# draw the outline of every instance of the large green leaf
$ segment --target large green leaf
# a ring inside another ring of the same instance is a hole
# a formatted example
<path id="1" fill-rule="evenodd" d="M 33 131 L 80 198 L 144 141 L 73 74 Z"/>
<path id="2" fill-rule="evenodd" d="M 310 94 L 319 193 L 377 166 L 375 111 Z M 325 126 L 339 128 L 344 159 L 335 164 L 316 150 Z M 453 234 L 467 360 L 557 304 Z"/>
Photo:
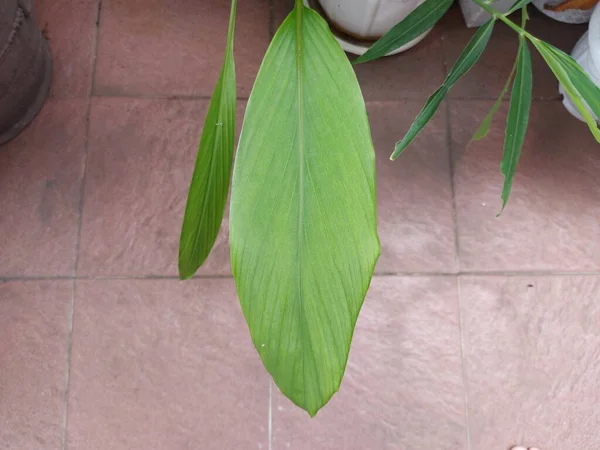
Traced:
<path id="1" fill-rule="evenodd" d="M 454 0 L 427 0 L 414 10 L 403 20 L 392 28 L 383 36 L 366 52 L 361 56 L 355 60 L 355 63 L 362 63 L 380 58 L 393 51 L 405 45 L 421 35 L 433 27 L 444 15 L 453 3 Z"/>
<path id="2" fill-rule="evenodd" d="M 515 81 L 512 90 L 506 129 L 503 155 L 501 165 L 501 170 L 505 179 L 502 194 L 502 209 L 504 209 L 509 197 L 515 172 L 519 161 L 528 125 L 532 95 L 532 71 L 531 56 L 525 38 L 520 36 L 520 42 L 517 59 L 517 67 Z"/>
<path id="3" fill-rule="evenodd" d="M 255 347 L 281 391 L 295 403 L 314 415 L 338 389 L 344 372 L 354 327 L 371 279 L 380 248 L 376 227 L 375 160 L 365 106 L 354 72 L 344 53 L 318 14 L 298 4 L 277 32 L 264 59 L 248 104 L 234 168 L 230 214 L 230 236 L 232 269 L 240 300 Z"/>
<path id="4" fill-rule="evenodd" d="M 495 19 L 492 19 L 479 28 L 465 48 L 452 68 L 441 87 L 431 95 L 404 137 L 401 141 L 397 143 L 391 159 L 396 159 L 416 137 L 433 116 L 439 107 L 446 94 L 462 76 L 468 72 L 479 59 L 485 49 L 493 30 Z"/>
<path id="5" fill-rule="evenodd" d="M 204 262 L 208 256 L 216 240 L 223 217 L 229 188 L 234 147 L 235 133 L 236 98 L 236 83 L 233 47 L 235 19 L 237 0 L 232 0 L 229 28 L 226 51 L 222 69 L 209 106 L 200 141 L 195 167 L 190 186 L 180 240 L 179 255 L 179 274 L 182 279 L 190 278 Z"/>

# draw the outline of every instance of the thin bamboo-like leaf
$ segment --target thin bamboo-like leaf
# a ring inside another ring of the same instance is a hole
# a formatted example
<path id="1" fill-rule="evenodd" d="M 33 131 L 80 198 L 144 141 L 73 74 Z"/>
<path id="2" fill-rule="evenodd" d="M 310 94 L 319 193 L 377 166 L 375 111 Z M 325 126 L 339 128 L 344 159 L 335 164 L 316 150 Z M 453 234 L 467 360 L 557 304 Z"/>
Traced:
<path id="1" fill-rule="evenodd" d="M 433 27 L 444 15 L 448 11 L 454 0 L 426 0 L 399 23 L 396 25 L 377 41 L 361 56 L 356 59 L 355 63 L 362 63 L 374 60 L 380 58 L 412 41 Z"/>
<path id="2" fill-rule="evenodd" d="M 512 83 L 516 70 L 518 61 L 518 57 L 515 60 L 508 78 L 496 101 L 482 122 L 480 126 L 473 136 L 472 140 L 482 140 L 488 133 L 494 116 L 501 106 L 505 96 Z M 526 5 L 532 0 L 517 0 L 507 15 L 522 7 L 522 28 L 524 28 L 529 17 L 528 15 Z"/>
<path id="3" fill-rule="evenodd" d="M 547 48 L 555 54 L 558 60 L 563 66 L 573 85 L 580 94 L 583 99 L 597 118 L 600 118 L 600 88 L 593 82 L 589 76 L 577 62 L 569 55 L 548 43 L 544 43 Z"/>
<path id="4" fill-rule="evenodd" d="M 526 40 L 521 36 L 517 59 L 517 70 L 513 87 L 507 121 L 503 155 L 501 165 L 501 170 L 505 180 L 502 192 L 502 211 L 505 207 L 509 197 L 515 172 L 519 161 L 528 125 L 532 95 L 532 70 L 531 57 Z"/>
<path id="5" fill-rule="evenodd" d="M 480 140 L 484 138 L 488 133 L 494 116 L 499 109 L 502 104 L 505 95 L 510 87 L 516 71 L 518 59 L 516 58 L 508 78 L 501 92 L 496 101 L 486 116 L 473 136 L 472 140 Z"/>
<path id="6" fill-rule="evenodd" d="M 415 138 L 434 115 L 446 94 L 463 75 L 467 73 L 478 60 L 485 49 L 493 30 L 495 20 L 492 19 L 478 29 L 459 57 L 443 84 L 435 93 L 430 96 L 425 105 L 412 124 L 407 133 L 401 141 L 396 144 L 395 149 L 391 157 L 392 160 L 396 159 L 407 147 Z"/>
<path id="7" fill-rule="evenodd" d="M 577 69 L 571 68 L 570 72 L 566 67 L 569 58 L 561 58 L 559 53 L 558 53 L 546 43 L 530 36 L 527 36 L 544 59 L 558 80 L 563 86 L 565 90 L 584 119 L 592 133 L 598 142 L 600 142 L 600 131 L 593 115 L 591 114 L 586 102 L 578 88 L 581 88 L 582 77 L 575 75 Z M 596 100 L 593 95 L 588 98 L 593 106 Z M 579 85 L 575 85 L 573 80 L 577 81 Z"/>
<path id="8" fill-rule="evenodd" d="M 223 217 L 229 188 L 234 147 L 235 133 L 236 98 L 236 83 L 233 47 L 235 20 L 237 0 L 232 0 L 230 19 L 226 50 L 222 69 L 209 106 L 200 141 L 195 167 L 190 186 L 180 240 L 179 253 L 179 273 L 181 280 L 191 277 L 205 261 L 215 243 Z"/>
<path id="9" fill-rule="evenodd" d="M 380 248 L 376 227 L 375 160 L 365 106 L 352 66 L 320 15 L 299 3 L 278 30 L 265 56 L 247 107 L 233 174 L 230 215 L 230 237 L 232 269 L 240 300 L 253 340 L 265 366 L 282 392 L 313 416 L 339 388 L 345 368 L 354 327 L 371 279 Z"/>

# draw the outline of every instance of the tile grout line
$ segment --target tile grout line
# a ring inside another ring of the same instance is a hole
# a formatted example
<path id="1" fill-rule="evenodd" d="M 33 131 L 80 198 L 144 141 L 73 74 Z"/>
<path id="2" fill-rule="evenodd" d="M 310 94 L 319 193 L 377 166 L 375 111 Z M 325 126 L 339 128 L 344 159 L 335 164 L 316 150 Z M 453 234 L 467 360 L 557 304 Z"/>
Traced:
<path id="1" fill-rule="evenodd" d="M 382 272 L 374 274 L 374 278 L 396 278 L 420 277 L 424 278 L 431 277 L 534 277 L 574 277 L 578 276 L 585 277 L 591 276 L 596 277 L 600 276 L 600 271 L 576 271 L 572 272 L 556 271 L 516 271 L 488 271 L 438 272 Z M 81 281 L 122 281 L 127 280 L 136 281 L 152 281 L 163 280 L 180 281 L 178 276 L 174 275 L 113 275 L 109 276 L 16 276 L 0 277 L 0 283 L 15 282 L 58 281 L 62 280 Z M 232 275 L 224 275 L 217 274 L 213 275 L 197 275 L 189 280 L 220 279 L 233 279 Z"/>
<path id="2" fill-rule="evenodd" d="M 211 100 L 213 96 L 204 94 L 176 94 L 158 93 L 154 94 L 132 93 L 106 94 L 93 92 L 90 98 L 123 99 L 167 100 Z M 365 98 L 365 104 L 388 103 L 413 102 L 422 103 L 426 101 L 427 97 L 397 97 L 392 99 L 377 99 L 373 98 L 369 99 Z M 490 97 L 448 97 L 448 101 L 473 102 L 492 102 L 497 99 Z M 558 102 L 562 102 L 562 98 L 532 98 L 532 102 L 547 103 Z M 248 101 L 250 97 L 241 95 L 236 97 L 236 101 Z"/>
<path id="3" fill-rule="evenodd" d="M 272 390 L 273 382 L 271 378 L 269 376 L 269 393 L 268 397 L 269 397 L 268 419 L 268 450 L 272 450 Z"/>
<path id="4" fill-rule="evenodd" d="M 71 296 L 69 302 L 67 315 L 68 324 L 66 366 L 65 387 L 64 396 L 65 396 L 64 400 L 62 424 L 63 428 L 62 445 L 62 450 L 67 450 L 67 436 L 68 414 L 68 401 L 70 386 L 71 357 L 72 351 L 73 322 L 75 297 L 76 293 L 76 280 L 73 278 L 71 285 Z"/>
<path id="5" fill-rule="evenodd" d="M 455 168 L 453 151 L 452 130 L 451 99 L 446 97 L 445 101 L 446 133 L 446 143 L 448 154 L 448 160 L 450 176 L 450 183 L 452 203 L 452 216 L 454 237 L 455 267 L 458 273 L 461 273 L 459 235 L 457 216 L 456 188 L 455 183 Z M 471 450 L 470 412 L 469 407 L 469 398 L 464 347 L 464 337 L 462 323 L 460 276 L 457 276 L 454 281 L 457 295 L 456 306 L 457 304 L 458 324 L 460 353 L 461 373 L 463 384 L 463 396 L 465 420 L 465 429 L 467 450 Z M 448 68 L 446 61 L 445 41 L 442 35 L 442 49 L 444 72 L 448 74 Z"/>
<path id="6" fill-rule="evenodd" d="M 126 93 L 121 93 L 117 95 L 97 93 L 92 93 L 91 98 L 121 99 L 134 99 L 157 100 L 207 100 L 207 101 L 212 99 L 212 95 L 196 94 L 164 94 L 156 93 L 158 94 Z M 237 96 L 236 101 L 246 101 L 250 98 L 247 96 Z"/>
<path id="7" fill-rule="evenodd" d="M 85 138 L 84 142 L 79 204 L 78 209 L 79 215 L 77 223 L 77 227 L 73 266 L 73 270 L 74 276 L 72 280 L 71 291 L 71 297 L 68 310 L 68 328 L 67 351 L 64 409 L 63 410 L 63 425 L 62 450 L 67 450 L 68 444 L 67 440 L 68 438 L 67 432 L 69 408 L 70 378 L 73 340 L 74 314 L 77 283 L 77 276 L 84 204 L 85 184 L 89 144 L 90 120 L 92 97 L 95 79 L 98 41 L 102 4 L 102 0 L 98 0 L 94 36 L 92 42 L 92 55 L 90 84 L 87 97 L 88 101 L 85 116 Z"/>
<path id="8" fill-rule="evenodd" d="M 490 102 L 495 102 L 498 98 L 486 97 L 475 97 L 453 96 L 450 95 L 446 98 L 451 101 L 477 102 L 482 102 L 486 101 Z M 555 102 L 562 102 L 562 97 L 532 97 L 532 102 L 548 103 Z M 503 104 L 504 102 L 508 103 L 511 99 L 503 99 Z"/>
<path id="9" fill-rule="evenodd" d="M 453 154 L 450 99 L 445 99 L 446 125 L 446 143 L 448 151 L 450 178 L 452 205 L 452 215 L 454 238 L 455 264 L 458 273 L 461 272 L 460 256 L 459 233 L 458 229 L 455 178 L 455 170 Z M 461 375 L 463 382 L 464 408 L 465 416 L 465 429 L 467 446 L 467 450 L 471 450 L 470 416 L 469 407 L 469 400 L 464 353 L 464 338 L 462 324 L 461 302 L 460 289 L 460 278 L 458 275 L 455 280 L 457 296 L 457 306 L 460 350 L 461 370 Z"/>
<path id="10" fill-rule="evenodd" d="M 457 273 L 461 273 L 459 236 L 457 216 L 458 217 L 456 197 L 455 174 L 452 139 L 451 123 L 452 121 L 451 116 L 450 103 L 447 99 L 445 102 L 446 126 L 446 143 L 448 154 L 448 161 L 450 177 L 450 185 L 452 209 L 453 232 L 454 236 L 455 268 Z"/>
<path id="11" fill-rule="evenodd" d="M 93 87 L 95 83 L 96 61 L 101 9 L 103 0 L 99 0 L 98 4 L 95 35 L 93 40 L 91 78 L 88 94 L 88 103 L 86 111 L 85 132 L 85 138 L 81 176 L 80 195 L 79 203 L 78 207 L 79 211 L 79 215 L 77 227 L 77 231 L 76 246 L 74 258 L 74 267 L 75 279 L 79 279 L 78 274 L 79 255 L 84 207 L 84 201 L 86 180 L 88 159 L 91 111 L 93 94 Z"/>
<path id="12" fill-rule="evenodd" d="M 455 281 L 456 281 L 457 302 L 458 314 L 459 337 L 461 364 L 461 373 L 463 382 L 464 396 L 465 420 L 467 446 L 467 450 L 472 450 L 470 420 L 469 395 L 469 391 L 467 371 L 465 359 L 465 342 L 463 330 L 463 321 L 461 303 L 461 281 L 458 277 Z"/>
<path id="13" fill-rule="evenodd" d="M 445 142 L 448 153 L 448 163 L 450 179 L 450 183 L 453 229 L 454 237 L 455 265 L 455 269 L 459 274 L 461 271 L 459 253 L 459 238 L 457 216 L 456 195 L 456 191 L 454 179 L 454 164 L 452 138 L 452 132 L 451 127 L 452 123 L 450 103 L 450 98 L 446 98 L 444 101 L 445 105 L 445 127 L 446 125 Z M 446 41 L 445 36 L 443 33 L 441 37 L 442 63 L 444 76 L 447 76 L 449 70 L 446 61 Z"/>

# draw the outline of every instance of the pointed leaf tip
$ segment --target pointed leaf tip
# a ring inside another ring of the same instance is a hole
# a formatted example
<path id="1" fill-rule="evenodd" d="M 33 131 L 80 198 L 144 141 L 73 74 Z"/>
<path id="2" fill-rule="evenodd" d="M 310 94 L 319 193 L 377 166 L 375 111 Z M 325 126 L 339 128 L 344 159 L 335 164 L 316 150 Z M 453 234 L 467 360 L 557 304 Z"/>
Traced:
<path id="1" fill-rule="evenodd" d="M 216 240 L 223 218 L 230 181 L 234 147 L 236 106 L 236 85 L 233 46 L 234 30 L 237 0 L 232 0 L 227 46 L 222 69 L 209 106 L 200 140 L 196 162 L 189 190 L 180 239 L 178 264 L 179 276 L 182 280 L 192 277 L 208 256 Z"/>
<path id="2" fill-rule="evenodd" d="M 532 70 L 531 57 L 526 40 L 521 36 L 518 50 L 516 76 L 512 90 L 507 122 L 505 137 L 504 150 L 501 165 L 501 171 L 505 179 L 502 191 L 502 209 L 498 215 L 500 215 L 506 206 L 512 187 L 513 180 L 520 157 L 527 130 L 529 118 L 532 96 Z"/>

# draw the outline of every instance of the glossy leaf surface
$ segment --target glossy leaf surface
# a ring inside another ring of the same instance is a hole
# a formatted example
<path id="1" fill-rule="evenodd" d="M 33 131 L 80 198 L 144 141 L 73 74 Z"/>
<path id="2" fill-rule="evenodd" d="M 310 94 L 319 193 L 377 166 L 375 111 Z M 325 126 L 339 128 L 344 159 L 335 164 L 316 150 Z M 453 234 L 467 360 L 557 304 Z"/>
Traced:
<path id="1" fill-rule="evenodd" d="M 179 274 L 182 279 L 190 278 L 205 261 L 215 243 L 223 218 L 231 176 L 231 169 L 234 149 L 236 109 L 236 82 L 233 49 L 234 28 L 237 0 L 233 0 L 232 4 L 227 44 L 223 66 L 209 106 L 200 141 L 195 167 L 190 186 L 179 246 Z"/>
<path id="2" fill-rule="evenodd" d="M 600 97 L 598 87 L 595 87 L 588 76 L 578 64 L 570 57 L 554 47 L 546 43 L 535 38 L 529 37 L 531 41 L 542 56 L 584 119 L 592 133 L 598 142 L 600 142 L 600 132 L 595 118 L 591 113 L 590 108 L 595 112 L 600 112 Z"/>
<path id="3" fill-rule="evenodd" d="M 410 42 L 429 30 L 443 17 L 455 0 L 427 0 L 409 14 L 406 18 L 390 29 L 387 33 L 374 43 L 372 47 L 360 57 L 356 59 L 355 63 L 362 63 L 374 60 L 380 58 Z"/>
<path id="4" fill-rule="evenodd" d="M 248 104 L 234 168 L 230 215 L 230 237 L 232 268 L 241 304 L 255 345 L 265 366 L 282 392 L 313 416 L 339 388 L 345 368 L 354 327 L 369 285 L 380 248 L 376 230 L 375 160 L 365 106 L 354 72 L 346 56 L 320 16 L 311 10 L 298 5 L 277 32 L 264 59 Z"/>
<path id="5" fill-rule="evenodd" d="M 506 206 L 512 186 L 513 180 L 520 157 L 528 125 L 532 98 L 532 70 L 531 55 L 528 47 L 527 42 L 524 38 L 520 38 L 520 42 L 517 59 L 517 66 L 515 79 L 512 90 L 506 129 L 503 155 L 501 165 L 501 170 L 505 180 L 502 191 L 502 210 Z"/>
<path id="6" fill-rule="evenodd" d="M 397 143 L 391 159 L 397 158 L 417 136 L 433 116 L 439 107 L 445 96 L 448 92 L 461 77 L 469 71 L 480 58 L 488 43 L 494 27 L 495 20 L 491 20 L 478 29 L 455 63 L 441 87 L 431 95 L 404 137 L 401 141 Z"/>

